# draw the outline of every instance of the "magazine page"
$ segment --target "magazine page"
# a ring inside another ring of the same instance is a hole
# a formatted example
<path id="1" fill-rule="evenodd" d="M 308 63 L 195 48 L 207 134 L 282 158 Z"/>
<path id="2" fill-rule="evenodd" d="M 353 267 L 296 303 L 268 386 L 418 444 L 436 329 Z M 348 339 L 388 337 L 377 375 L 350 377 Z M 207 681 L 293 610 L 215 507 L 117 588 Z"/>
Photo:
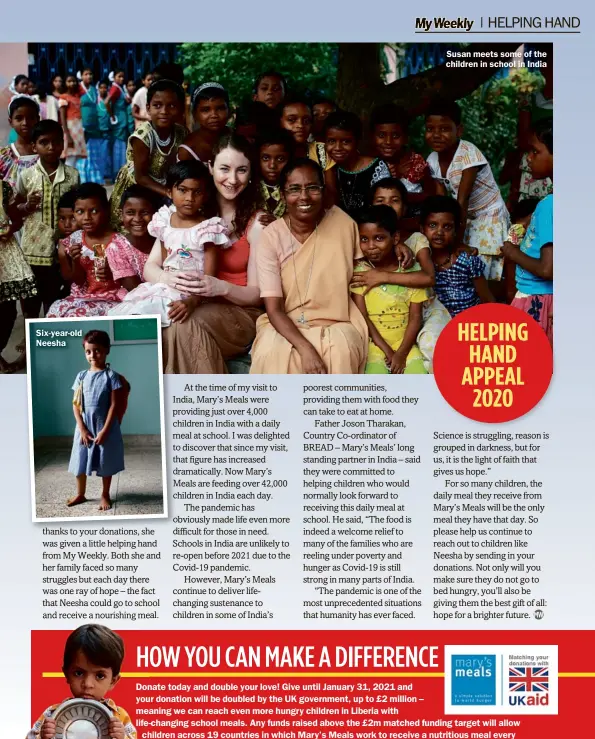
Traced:
<path id="1" fill-rule="evenodd" d="M 589 492 L 593 396 L 579 349 L 587 340 L 592 259 L 584 235 L 590 152 L 578 133 L 589 117 L 589 18 L 582 12 L 547 5 L 520 17 L 517 9 L 382 8 L 382 27 L 363 21 L 376 15 L 308 4 L 299 10 L 259 3 L 251 8 L 179 6 L 166 16 L 110 4 L 82 31 L 32 15 L 31 25 L 16 23 L 19 8 L 7 8 L 0 48 L 0 401 L 0 451 L 6 504 L 0 525 L 5 610 L 2 630 L 4 736 L 44 739 L 545 739 L 591 736 L 590 693 L 595 677 L 592 501 Z"/>

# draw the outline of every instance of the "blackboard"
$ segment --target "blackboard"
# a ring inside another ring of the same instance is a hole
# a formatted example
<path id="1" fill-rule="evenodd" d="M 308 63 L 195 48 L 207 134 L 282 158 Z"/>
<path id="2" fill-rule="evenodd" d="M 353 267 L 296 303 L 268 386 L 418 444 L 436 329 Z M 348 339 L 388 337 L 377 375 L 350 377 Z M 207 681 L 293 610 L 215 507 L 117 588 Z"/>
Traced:
<path id="1" fill-rule="evenodd" d="M 113 320 L 113 327 L 114 343 L 120 343 L 124 342 L 129 343 L 138 341 L 149 342 L 157 342 L 158 319 L 154 318 L 150 318 L 128 319 L 122 318 Z"/>

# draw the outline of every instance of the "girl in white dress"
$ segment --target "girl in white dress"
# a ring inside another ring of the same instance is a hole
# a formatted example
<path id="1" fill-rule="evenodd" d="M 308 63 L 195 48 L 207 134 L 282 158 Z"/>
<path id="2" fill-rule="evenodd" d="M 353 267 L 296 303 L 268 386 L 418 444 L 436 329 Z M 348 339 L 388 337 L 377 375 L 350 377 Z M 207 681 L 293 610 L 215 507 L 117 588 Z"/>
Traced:
<path id="1" fill-rule="evenodd" d="M 194 278 L 205 275 L 215 276 L 217 264 L 217 247 L 226 248 L 231 245 L 228 230 L 223 220 L 218 217 L 208 217 L 214 208 L 212 179 L 206 167 L 197 161 L 184 161 L 171 166 L 166 180 L 174 205 L 162 207 L 154 216 L 148 228 L 149 233 L 157 238 L 148 261 L 161 267 L 159 281 L 153 283 L 145 282 L 127 294 L 121 303 L 110 311 L 110 315 L 160 315 L 163 328 L 174 322 L 183 322 L 189 317 L 200 301 L 200 297 L 186 295 L 177 288 L 178 277 L 183 274 Z"/>

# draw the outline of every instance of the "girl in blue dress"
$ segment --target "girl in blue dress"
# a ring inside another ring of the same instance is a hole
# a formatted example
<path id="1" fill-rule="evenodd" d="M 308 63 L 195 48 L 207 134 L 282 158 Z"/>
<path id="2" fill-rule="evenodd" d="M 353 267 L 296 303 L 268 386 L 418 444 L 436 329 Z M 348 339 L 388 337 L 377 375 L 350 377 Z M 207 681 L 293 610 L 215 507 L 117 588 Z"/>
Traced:
<path id="1" fill-rule="evenodd" d="M 91 330 L 83 337 L 83 345 L 89 369 L 78 373 L 72 388 L 75 392 L 73 403 L 73 410 L 77 426 L 74 437 L 69 467 L 69 471 L 76 476 L 76 496 L 68 501 L 68 507 L 85 502 L 87 476 L 93 473 L 102 478 L 103 487 L 99 511 L 105 511 L 111 508 L 110 488 L 113 475 L 124 470 L 124 446 L 120 428 L 121 410 L 125 400 L 126 381 L 105 362 L 110 350 L 110 339 L 106 332 L 99 330 Z"/>

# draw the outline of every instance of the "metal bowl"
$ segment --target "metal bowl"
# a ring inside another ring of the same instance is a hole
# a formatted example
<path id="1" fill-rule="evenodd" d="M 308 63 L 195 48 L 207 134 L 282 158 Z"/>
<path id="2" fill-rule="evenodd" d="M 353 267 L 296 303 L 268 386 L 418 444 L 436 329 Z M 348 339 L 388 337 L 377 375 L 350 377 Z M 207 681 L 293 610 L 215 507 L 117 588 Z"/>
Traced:
<path id="1" fill-rule="evenodd" d="M 109 739 L 109 725 L 112 715 L 109 709 L 103 704 L 98 701 L 77 698 L 66 701 L 59 706 L 52 719 L 56 722 L 56 739 Z"/>

